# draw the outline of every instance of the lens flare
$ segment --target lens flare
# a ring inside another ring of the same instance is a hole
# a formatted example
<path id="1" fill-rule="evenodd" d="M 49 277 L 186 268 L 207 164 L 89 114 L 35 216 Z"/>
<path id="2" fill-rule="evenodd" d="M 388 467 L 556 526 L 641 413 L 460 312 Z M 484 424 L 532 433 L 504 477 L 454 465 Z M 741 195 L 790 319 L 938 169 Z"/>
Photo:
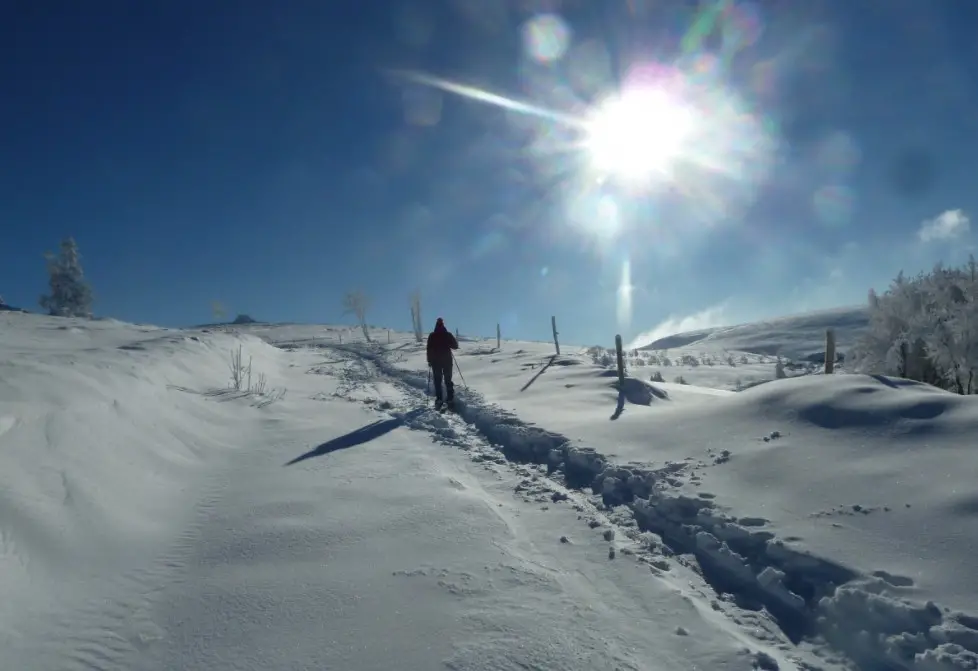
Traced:
<path id="1" fill-rule="evenodd" d="M 595 110 L 587 125 L 587 135 L 584 145 L 595 168 L 603 173 L 619 176 L 632 183 L 647 179 L 654 173 L 666 171 L 671 163 L 682 153 L 683 146 L 693 125 L 692 115 L 679 102 L 664 91 L 650 88 L 630 90 L 607 100 Z"/>

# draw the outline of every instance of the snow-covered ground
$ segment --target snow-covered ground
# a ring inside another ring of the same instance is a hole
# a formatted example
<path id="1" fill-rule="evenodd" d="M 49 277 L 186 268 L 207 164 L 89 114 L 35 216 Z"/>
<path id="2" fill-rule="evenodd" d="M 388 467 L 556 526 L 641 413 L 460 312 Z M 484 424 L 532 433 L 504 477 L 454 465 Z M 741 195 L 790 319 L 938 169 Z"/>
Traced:
<path id="1" fill-rule="evenodd" d="M 352 329 L 297 324 L 178 330 L 7 313 L 0 317 L 0 665 L 4 669 L 747 669 L 978 670 L 978 580 L 972 559 L 978 549 L 978 397 L 960 397 L 899 380 L 852 375 L 802 375 L 807 369 L 787 367 L 791 379 L 774 380 L 775 354 L 795 358 L 814 353 L 827 325 L 836 326 L 842 352 L 848 336 L 837 313 L 743 327 L 629 354 L 629 377 L 622 393 L 603 350 L 538 343 L 462 339 L 458 415 L 441 415 L 428 408 L 423 350 L 408 334 L 373 330 L 374 344 Z M 229 360 L 239 346 L 261 392 L 229 391 Z M 646 382 L 657 371 L 667 383 Z"/>

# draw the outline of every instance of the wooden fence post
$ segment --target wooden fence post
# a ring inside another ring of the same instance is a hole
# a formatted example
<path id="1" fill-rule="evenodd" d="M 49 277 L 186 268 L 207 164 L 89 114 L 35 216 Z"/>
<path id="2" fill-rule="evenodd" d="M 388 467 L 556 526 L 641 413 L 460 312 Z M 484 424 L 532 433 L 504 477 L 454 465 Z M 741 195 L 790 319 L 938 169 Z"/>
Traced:
<path id="1" fill-rule="evenodd" d="M 826 330 L 826 336 L 825 357 L 824 370 L 825 374 L 834 374 L 834 365 L 836 357 L 836 350 L 835 333 L 833 329 L 830 328 Z"/>
<path id="2" fill-rule="evenodd" d="M 558 337 L 558 333 L 556 325 L 556 319 L 553 315 L 551 319 L 552 323 L 552 327 L 554 343 L 555 343 L 556 353 L 559 357 L 560 353 L 560 349 Z"/>
<path id="3" fill-rule="evenodd" d="M 616 352 L 618 376 L 620 385 L 619 389 L 623 391 L 625 382 L 625 370 L 622 340 L 621 335 L 616 335 L 615 338 Z"/>
<path id="4" fill-rule="evenodd" d="M 501 350 L 501 332 L 500 325 L 501 324 L 497 323 L 497 350 Z"/>

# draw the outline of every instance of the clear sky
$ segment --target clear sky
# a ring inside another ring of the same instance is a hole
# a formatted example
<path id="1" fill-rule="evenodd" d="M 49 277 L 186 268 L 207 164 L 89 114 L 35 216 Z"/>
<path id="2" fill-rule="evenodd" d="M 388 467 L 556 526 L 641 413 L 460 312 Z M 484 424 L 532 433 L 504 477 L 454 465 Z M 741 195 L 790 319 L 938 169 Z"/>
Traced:
<path id="1" fill-rule="evenodd" d="M 910 272 L 965 258 L 976 237 L 967 217 L 978 210 L 978 3 L 955 0 L 762 1 L 721 3 L 664 1 L 352 0 L 100 0 L 12 3 L 0 10 L 0 293 L 8 303 L 33 310 L 47 286 L 42 254 L 68 234 L 77 238 L 99 315 L 169 326 L 209 322 L 213 302 L 261 320 L 338 323 L 342 294 L 359 287 L 373 298 L 369 322 L 408 329 L 410 290 L 421 288 L 427 323 L 440 315 L 464 333 L 493 334 L 497 320 L 512 337 L 545 338 L 554 313 L 565 341 L 592 344 L 660 329 L 689 328 L 862 302 L 869 286 L 884 287 L 901 267 Z"/>

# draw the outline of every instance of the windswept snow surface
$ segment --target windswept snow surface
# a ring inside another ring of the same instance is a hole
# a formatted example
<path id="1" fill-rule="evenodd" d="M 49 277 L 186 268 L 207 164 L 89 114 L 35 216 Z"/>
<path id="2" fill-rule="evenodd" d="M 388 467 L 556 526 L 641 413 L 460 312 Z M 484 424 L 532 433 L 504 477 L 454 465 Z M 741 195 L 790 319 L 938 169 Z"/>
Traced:
<path id="1" fill-rule="evenodd" d="M 824 354 L 825 330 L 829 328 L 835 329 L 840 351 L 845 352 L 869 323 L 869 313 L 865 306 L 853 306 L 787 316 L 774 319 L 726 327 L 721 327 L 667 336 L 644 346 L 642 350 L 662 350 L 680 347 L 698 347 L 716 351 L 735 351 L 771 355 L 779 354 L 788 358 L 804 359 L 811 356 Z"/>
<path id="2" fill-rule="evenodd" d="M 476 399 L 462 417 L 434 413 L 412 376 L 392 369 L 387 349 L 338 343 L 341 330 L 302 327 L 170 330 L 119 323 L 0 314 L 0 668 L 37 671 L 202 669 L 483 670 L 551 669 L 670 670 L 841 668 L 843 664 L 808 644 L 793 645 L 764 613 L 744 611 L 717 597 L 691 561 L 664 556 L 652 537 L 636 533 L 634 519 L 614 514 L 544 465 L 517 464 L 497 448 L 505 432 L 472 422 Z M 263 392 L 228 390 L 230 353 L 240 347 L 255 382 L 264 375 Z M 276 338 L 303 342 L 284 349 L 267 343 Z"/>
<path id="3" fill-rule="evenodd" d="M 745 341 L 741 352 L 724 348 L 711 352 L 704 341 L 670 351 L 671 358 L 712 356 L 715 365 L 674 366 L 632 366 L 622 394 L 612 368 L 600 364 L 603 352 L 564 346 L 562 355 L 554 356 L 552 344 L 505 341 L 497 351 L 493 340 L 463 342 L 457 360 L 467 388 L 458 382 L 462 417 L 489 438 L 508 458 L 540 463 L 623 526 L 633 520 L 632 538 L 651 533 L 653 552 L 693 567 L 722 595 L 718 608 L 735 619 L 760 608 L 772 613 L 788 636 L 829 645 L 864 669 L 978 670 L 978 577 L 973 559 L 978 551 L 978 397 L 961 397 L 905 380 L 847 374 L 802 376 L 775 381 L 773 359 L 737 364 L 740 353 L 760 349 Z M 420 389 L 426 386 L 423 347 L 396 333 L 389 344 L 345 344 L 385 371 Z M 745 370 L 768 381 L 741 392 L 730 392 L 729 370 Z M 670 376 L 695 372 L 703 386 L 645 382 L 654 369 Z M 762 343 L 775 339 L 759 325 L 752 327 Z M 719 362 L 732 354 L 735 365 Z M 706 387 L 712 370 L 717 381 Z"/>

